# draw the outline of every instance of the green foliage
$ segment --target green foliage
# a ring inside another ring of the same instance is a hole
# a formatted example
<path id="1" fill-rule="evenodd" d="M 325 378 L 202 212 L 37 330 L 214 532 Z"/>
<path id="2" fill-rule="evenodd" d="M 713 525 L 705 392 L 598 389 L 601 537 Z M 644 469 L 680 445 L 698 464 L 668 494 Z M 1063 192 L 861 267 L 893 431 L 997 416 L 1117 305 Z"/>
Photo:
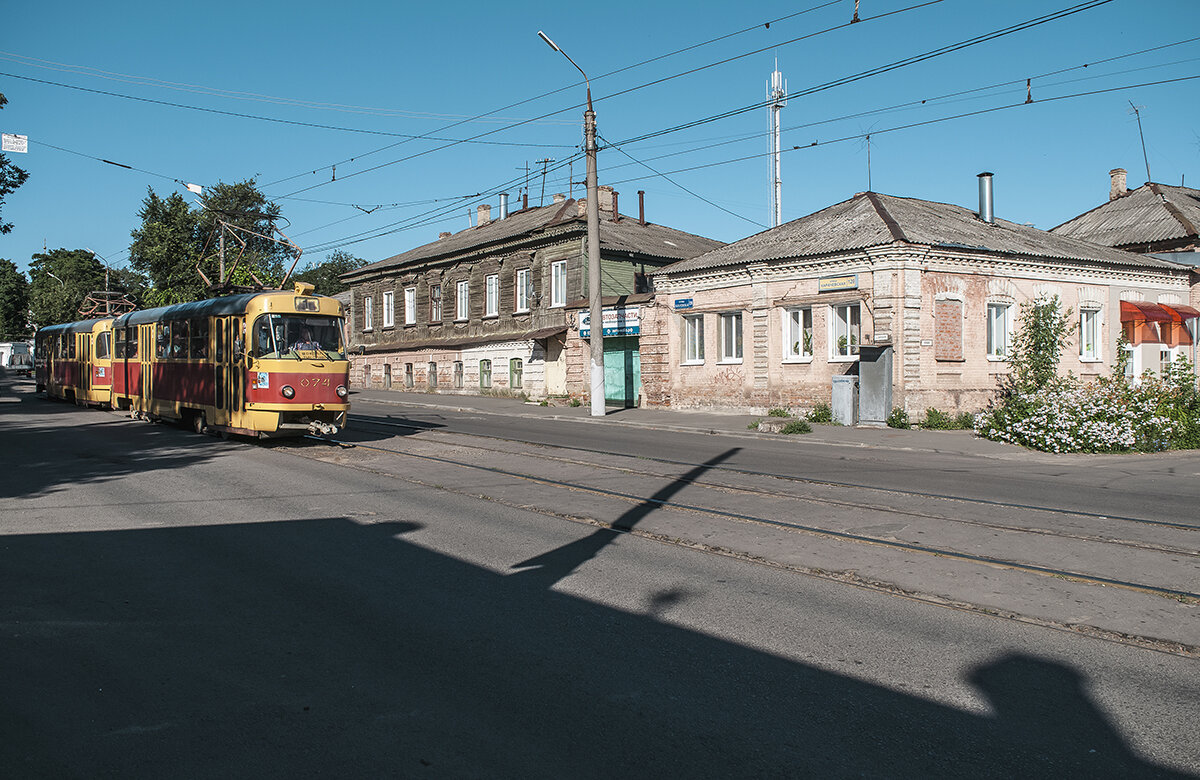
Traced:
<path id="1" fill-rule="evenodd" d="M 29 336 L 29 283 L 23 272 L 19 271 L 14 263 L 5 259 L 0 259 L 0 340 L 9 340 Z"/>
<path id="2" fill-rule="evenodd" d="M 823 424 L 829 424 L 833 422 L 833 415 L 831 406 L 827 403 L 819 403 L 808 413 L 807 418 L 808 422 Z"/>
<path id="3" fill-rule="evenodd" d="M 784 425 L 780 430 L 780 434 L 804 434 L 811 433 L 812 429 L 809 423 L 802 420 L 793 420 Z"/>
<path id="4" fill-rule="evenodd" d="M 231 184 L 219 183 L 206 190 L 203 200 L 204 208 L 197 215 L 197 237 L 205 251 L 205 272 L 215 283 L 218 273 L 219 223 L 223 221 L 249 232 L 239 232 L 238 236 L 247 243 L 231 283 L 249 286 L 254 284 L 252 273 L 268 288 L 279 284 L 292 261 L 292 255 L 286 246 L 269 238 L 275 235 L 276 224 L 280 219 L 280 206 L 271 202 L 258 190 L 254 178 Z M 226 237 L 227 270 L 241 249 L 236 241 Z"/>
<path id="5" fill-rule="evenodd" d="M 768 416 L 777 417 L 786 417 L 791 416 L 787 409 L 779 408 L 773 408 L 768 411 Z"/>
<path id="6" fill-rule="evenodd" d="M 6 155 L 0 154 L 0 212 L 2 209 L 5 197 L 25 183 L 28 178 L 28 173 L 11 162 Z M 8 234 L 12 229 L 13 225 L 0 219 L 0 234 Z M 0 109 L 7 103 L 6 97 L 0 92 Z"/>
<path id="7" fill-rule="evenodd" d="M 967 412 L 961 412 L 955 417 L 954 424 L 954 428 L 961 430 L 972 430 L 974 426 L 975 416 L 974 414 Z"/>
<path id="8" fill-rule="evenodd" d="M 578 407 L 582 405 L 582 401 L 576 397 L 572 397 L 569 402 L 570 407 Z"/>
<path id="9" fill-rule="evenodd" d="M 34 254 L 30 267 L 29 308 L 32 321 L 39 327 L 77 320 L 79 307 L 90 292 L 104 288 L 104 268 L 92 252 L 85 250 L 69 250 L 59 248 L 46 253 Z"/>
<path id="10" fill-rule="evenodd" d="M 898 407 L 894 407 L 887 418 L 886 423 L 888 427 L 899 429 L 910 429 L 911 425 L 908 413 L 905 409 Z"/>
<path id="11" fill-rule="evenodd" d="M 924 419 L 919 423 L 919 427 L 930 430 L 946 430 L 954 427 L 954 421 L 952 417 L 936 408 L 931 407 L 926 410 Z"/>
<path id="12" fill-rule="evenodd" d="M 1062 352 L 1076 327 L 1072 317 L 1072 310 L 1062 311 L 1058 296 L 1027 302 L 1021 305 L 1019 317 L 1022 328 L 1014 335 L 1010 347 L 1009 362 L 1011 370 L 1001 391 L 1008 394 L 1036 393 L 1057 380 L 1057 371 Z"/>
<path id="13" fill-rule="evenodd" d="M 150 189 L 139 214 L 143 224 L 132 232 L 133 241 L 130 248 L 130 266 L 148 278 L 152 289 L 147 296 L 146 305 L 158 306 L 207 298 L 205 286 L 195 270 L 199 258 L 198 233 L 198 216 L 180 194 L 173 193 L 163 200 Z"/>
<path id="14" fill-rule="evenodd" d="M 292 278 L 298 281 L 313 283 L 316 294 L 331 296 L 349 289 L 349 285 L 341 281 L 340 276 L 363 267 L 368 262 L 341 250 L 336 250 L 327 256 L 325 262 L 317 264 L 309 264 Z"/>
<path id="15" fill-rule="evenodd" d="M 750 423 L 746 426 L 750 430 L 757 430 L 760 425 L 760 420 L 755 420 Z"/>

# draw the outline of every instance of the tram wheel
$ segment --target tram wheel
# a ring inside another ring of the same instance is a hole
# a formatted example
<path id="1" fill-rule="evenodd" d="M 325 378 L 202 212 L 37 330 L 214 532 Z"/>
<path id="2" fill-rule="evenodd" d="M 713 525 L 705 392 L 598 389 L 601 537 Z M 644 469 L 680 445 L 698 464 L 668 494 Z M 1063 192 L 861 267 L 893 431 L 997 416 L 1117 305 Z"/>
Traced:
<path id="1" fill-rule="evenodd" d="M 205 416 L 203 412 L 196 412 L 192 418 L 192 427 L 195 433 L 200 434 L 206 433 L 207 429 Z"/>

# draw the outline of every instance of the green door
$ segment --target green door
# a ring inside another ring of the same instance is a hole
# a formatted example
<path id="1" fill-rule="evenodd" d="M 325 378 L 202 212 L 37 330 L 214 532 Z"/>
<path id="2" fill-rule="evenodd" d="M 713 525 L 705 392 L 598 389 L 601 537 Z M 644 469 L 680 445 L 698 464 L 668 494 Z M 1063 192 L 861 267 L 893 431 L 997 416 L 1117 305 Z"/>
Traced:
<path id="1" fill-rule="evenodd" d="M 636 406 L 640 390 L 640 356 L 637 336 L 631 337 L 605 337 L 604 342 L 605 397 L 607 404 L 623 406 L 627 408 Z"/>

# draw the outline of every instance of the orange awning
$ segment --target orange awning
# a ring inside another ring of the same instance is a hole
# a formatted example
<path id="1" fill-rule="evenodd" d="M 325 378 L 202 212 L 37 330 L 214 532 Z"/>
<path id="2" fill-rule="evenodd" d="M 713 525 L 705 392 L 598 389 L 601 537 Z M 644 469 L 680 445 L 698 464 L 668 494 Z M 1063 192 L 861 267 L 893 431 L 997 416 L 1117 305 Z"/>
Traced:
<path id="1" fill-rule="evenodd" d="M 1162 308 L 1172 315 L 1172 319 L 1177 322 L 1182 322 L 1191 318 L 1200 317 L 1200 311 L 1192 307 L 1186 305 L 1172 304 L 1163 304 Z"/>
<path id="2" fill-rule="evenodd" d="M 1161 305 L 1138 301 L 1121 301 L 1121 322 L 1170 322 L 1174 320 L 1171 314 Z"/>

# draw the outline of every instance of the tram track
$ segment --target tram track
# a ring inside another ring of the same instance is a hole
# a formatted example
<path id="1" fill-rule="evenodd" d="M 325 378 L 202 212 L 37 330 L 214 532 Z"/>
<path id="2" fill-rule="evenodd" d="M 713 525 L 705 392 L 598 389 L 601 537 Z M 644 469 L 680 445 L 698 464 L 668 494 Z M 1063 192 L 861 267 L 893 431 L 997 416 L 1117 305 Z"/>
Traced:
<path id="1" fill-rule="evenodd" d="M 470 469 L 575 492 L 587 493 L 628 503 L 699 514 L 722 520 L 751 523 L 795 533 L 808 534 L 847 543 L 865 545 L 1003 569 L 1150 594 L 1189 603 L 1200 603 L 1200 592 L 1111 577 L 1093 573 L 998 556 L 984 555 L 945 547 L 859 533 L 668 499 L 661 499 L 572 480 L 556 479 L 452 457 L 394 449 L 356 442 L 350 446 L 394 456 L 419 460 L 432 464 Z M 850 509 L 896 514 L 895 509 L 863 502 L 821 499 L 785 493 L 694 480 L 671 478 L 701 488 L 836 505 Z M 667 475 L 558 457 L 541 453 L 521 452 L 520 456 L 559 461 L 564 464 L 617 471 L 648 478 L 660 479 Z M 1128 541 L 1129 546 L 1138 546 L 1150 553 L 1196 556 L 1193 550 L 1160 549 Z M 474 444 L 432 442 L 438 446 L 459 446 L 503 456 L 516 454 Z M 502 440 L 535 446 L 554 446 L 499 437 L 434 431 L 438 434 Z M 359 423 L 371 423 L 385 429 L 398 427 L 431 430 L 422 426 L 359 419 Z M 939 522 L 956 521 L 941 515 L 904 510 L 908 515 Z M 632 455 L 571 446 L 570 449 L 628 458 Z M 1009 528 L 971 521 L 983 528 L 1029 533 L 1025 528 Z M 883 491 L 942 500 L 946 497 L 911 491 Z M 593 524 L 607 526 L 617 531 L 638 532 L 634 529 L 596 520 Z M 1082 539 L 1088 542 L 1118 545 L 1122 542 L 1098 537 Z M 1041 529 L 1043 534 L 1068 539 L 1080 538 Z M 829 481 L 795 478 L 795 481 L 830 485 Z M 747 471 L 717 465 L 708 468 L 743 473 Z M 685 465 L 681 462 L 650 458 L 654 461 Z M 877 491 L 881 489 L 855 485 L 850 487 Z M 479 493 L 443 487 L 456 492 Z M 1022 505 L 1012 504 L 1010 508 L 1025 509 Z M 781 478 L 760 472 L 759 476 Z M 1039 511 L 1059 511 L 1040 507 Z"/>
<path id="2" fill-rule="evenodd" d="M 1063 530 L 988 521 L 898 507 L 894 504 L 842 499 L 808 494 L 803 495 L 705 479 L 688 479 L 687 484 L 697 487 L 753 496 L 800 500 L 848 509 L 886 512 L 893 515 L 988 529 L 1099 543 L 1195 558 L 1200 558 L 1200 550 L 1172 545 L 1105 535 L 1067 532 Z M 1032 507 L 1017 503 L 1006 503 L 854 484 L 840 483 L 782 474 L 749 470 L 719 464 L 708 467 L 709 471 L 734 473 L 795 483 L 903 496 L 907 498 L 927 499 L 1027 512 L 1031 511 L 1061 516 L 1129 523 L 1187 531 L 1200 531 L 1200 526 L 1116 516 L 1103 516 L 1061 508 Z M 456 437 L 507 442 L 556 449 L 565 449 L 621 458 L 695 468 L 701 464 L 677 460 L 638 456 L 585 447 L 548 445 L 519 439 L 481 434 L 443 431 L 427 426 L 370 419 L 369 424 L 384 428 L 401 428 L 421 431 L 427 437 Z M 574 459 L 545 453 L 525 451 L 520 455 L 553 463 L 575 465 L 647 477 L 664 477 L 668 475 L 621 466 Z M 500 447 L 488 447 L 473 443 L 468 445 L 474 449 L 506 455 L 510 453 Z"/>

